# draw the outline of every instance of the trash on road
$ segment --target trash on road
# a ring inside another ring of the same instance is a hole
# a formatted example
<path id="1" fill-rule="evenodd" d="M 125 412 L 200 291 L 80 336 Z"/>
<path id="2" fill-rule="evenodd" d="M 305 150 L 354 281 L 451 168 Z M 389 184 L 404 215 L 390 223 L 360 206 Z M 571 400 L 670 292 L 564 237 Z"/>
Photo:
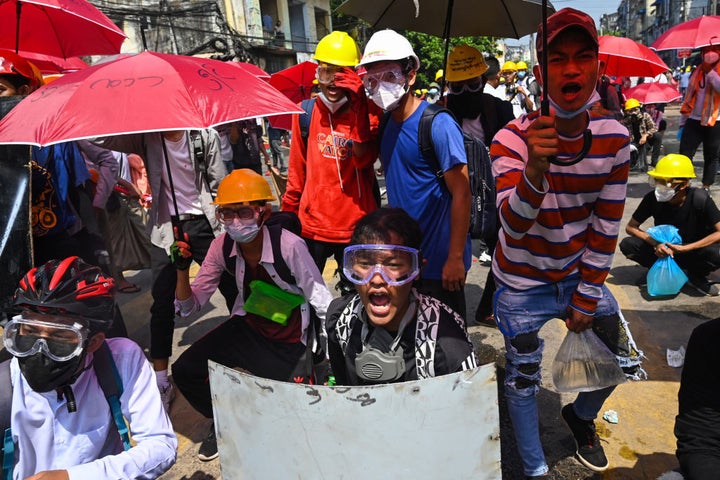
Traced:
<path id="1" fill-rule="evenodd" d="M 685 353 L 685 348 L 681 345 L 678 350 L 667 349 L 666 353 L 667 361 L 668 365 L 672 367 L 682 367 L 684 363 Z"/>
<path id="2" fill-rule="evenodd" d="M 603 419 L 610 423 L 615 424 L 617 424 L 619 421 L 617 412 L 613 410 L 609 410 L 603 413 Z"/>

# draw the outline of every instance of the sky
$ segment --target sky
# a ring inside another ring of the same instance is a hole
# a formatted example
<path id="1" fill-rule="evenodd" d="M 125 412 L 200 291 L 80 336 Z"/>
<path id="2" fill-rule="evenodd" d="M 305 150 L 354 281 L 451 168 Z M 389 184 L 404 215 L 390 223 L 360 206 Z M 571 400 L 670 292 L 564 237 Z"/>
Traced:
<path id="1" fill-rule="evenodd" d="M 616 12 L 621 0 L 549 0 L 556 10 L 559 10 L 566 7 L 570 7 L 587 13 L 594 18 L 597 26 L 599 26 L 600 17 L 604 14 L 612 13 Z M 525 44 L 529 41 L 529 37 L 524 37 L 519 40 L 515 39 L 507 39 L 506 43 L 509 45 L 517 45 L 521 43 Z"/>

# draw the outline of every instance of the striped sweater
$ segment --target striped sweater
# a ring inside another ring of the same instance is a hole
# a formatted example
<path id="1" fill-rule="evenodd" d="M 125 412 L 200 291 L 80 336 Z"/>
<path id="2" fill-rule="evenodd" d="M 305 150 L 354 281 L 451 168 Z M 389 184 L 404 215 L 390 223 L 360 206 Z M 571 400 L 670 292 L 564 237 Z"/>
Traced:
<path id="1" fill-rule="evenodd" d="M 543 191 L 538 191 L 529 183 L 524 174 L 528 150 L 525 138 L 526 129 L 540 115 L 537 111 L 512 121 L 494 137 L 490 151 L 493 163 L 501 230 L 493 261 L 493 273 L 500 283 L 522 290 L 559 281 L 578 272 L 581 280 L 570 304 L 576 310 L 592 315 L 601 296 L 601 289 L 612 263 L 625 202 L 630 156 L 628 130 L 617 121 L 591 112 L 589 127 L 593 135 L 592 146 L 586 158 L 572 166 L 559 166 L 552 164 L 544 176 Z M 559 160 L 569 159 L 582 149 L 581 135 L 575 138 L 560 137 Z"/>

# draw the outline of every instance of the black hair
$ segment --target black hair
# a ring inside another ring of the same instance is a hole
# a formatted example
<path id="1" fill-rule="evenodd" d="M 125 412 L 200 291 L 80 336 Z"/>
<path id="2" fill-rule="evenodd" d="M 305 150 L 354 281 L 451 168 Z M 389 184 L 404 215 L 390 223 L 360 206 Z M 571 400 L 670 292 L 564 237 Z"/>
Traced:
<path id="1" fill-rule="evenodd" d="M 391 244 L 391 232 L 393 232 L 402 239 L 403 245 L 411 248 L 420 249 L 422 238 L 422 232 L 419 223 L 411 217 L 406 211 L 401 208 L 393 207 L 382 207 L 366 215 L 359 220 L 354 230 L 350 244 L 384 243 Z"/>
<path id="2" fill-rule="evenodd" d="M 485 56 L 485 62 L 488 66 L 488 68 L 482 75 L 483 79 L 487 79 L 487 77 L 492 76 L 499 74 L 500 70 L 500 65 L 499 61 L 496 57 L 492 56 Z"/>
<path id="3" fill-rule="evenodd" d="M 30 84 L 31 79 L 30 79 L 18 74 L 2 74 L 0 77 L 10 83 L 15 89 L 19 89 L 24 86 Z"/>
<path id="4" fill-rule="evenodd" d="M 418 64 L 417 66 L 415 61 L 412 57 L 408 57 L 400 60 L 399 61 L 403 75 L 408 75 L 411 71 L 420 69 Z"/>

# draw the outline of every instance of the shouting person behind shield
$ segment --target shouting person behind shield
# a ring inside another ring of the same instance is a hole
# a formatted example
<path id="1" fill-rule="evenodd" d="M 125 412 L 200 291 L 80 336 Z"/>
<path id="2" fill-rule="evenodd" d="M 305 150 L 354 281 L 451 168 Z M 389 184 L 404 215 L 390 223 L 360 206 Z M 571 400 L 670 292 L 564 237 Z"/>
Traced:
<path id="1" fill-rule="evenodd" d="M 328 347 L 332 370 L 338 385 L 366 385 L 423 379 L 475 368 L 477 360 L 462 317 L 441 301 L 418 292 L 413 286 L 424 262 L 420 250 L 422 234 L 420 225 L 402 209 L 385 207 L 372 212 L 358 221 L 349 246 L 344 251 L 343 269 L 347 278 L 354 283 L 357 293 L 346 295 L 333 301 L 328 308 Z"/>
<path id="2" fill-rule="evenodd" d="M 525 473 L 528 477 L 543 476 L 549 471 L 542 447 L 536 396 L 539 390 L 544 341 L 539 337 L 539 329 L 551 318 L 563 319 L 569 331 L 578 332 L 591 328 L 615 355 L 628 377 L 639 378 L 645 373 L 640 369 L 641 352 L 637 349 L 616 301 L 604 284 L 612 262 L 623 212 L 629 165 L 629 142 L 627 129 L 613 119 L 602 117 L 589 110 L 599 97 L 595 90 L 600 63 L 598 59 L 598 36 L 593 19 L 585 13 L 566 7 L 549 17 L 547 27 L 547 72 L 536 66 L 536 78 L 543 78 L 551 109 L 548 116 L 537 111 L 512 121 L 494 137 L 491 149 L 501 227 L 492 267 L 498 287 L 495 297 L 496 320 L 505 337 L 507 365 L 505 380 L 505 395 Z M 594 471 L 604 471 L 608 464 L 593 421 L 614 386 L 598 390 L 580 393 L 574 402 L 565 405 L 561 412 L 577 444 L 576 456 L 582 464 Z M 538 53 L 543 51 L 543 29 L 541 25 L 537 38 Z M 588 155 L 583 158 L 581 154 L 590 138 L 592 142 Z"/>

